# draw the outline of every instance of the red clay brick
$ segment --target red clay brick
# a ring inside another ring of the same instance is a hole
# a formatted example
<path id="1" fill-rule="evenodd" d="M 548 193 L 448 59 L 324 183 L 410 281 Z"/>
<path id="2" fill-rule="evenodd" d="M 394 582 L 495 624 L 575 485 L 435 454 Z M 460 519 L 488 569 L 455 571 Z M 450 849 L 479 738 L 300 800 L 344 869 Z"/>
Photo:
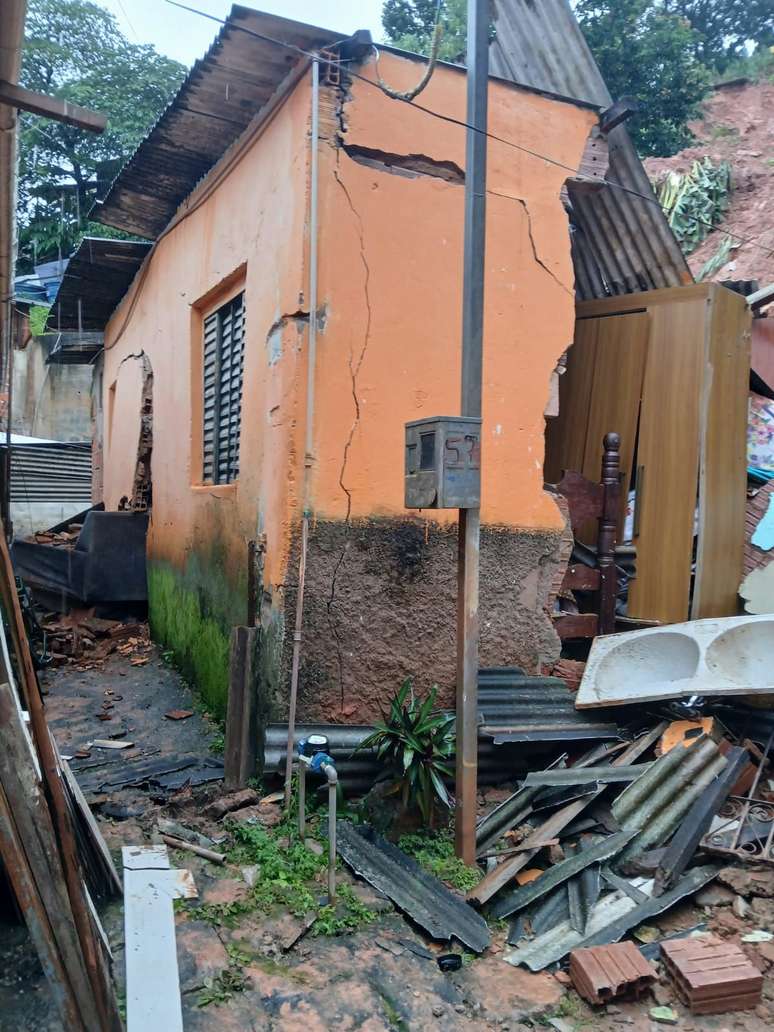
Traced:
<path id="1" fill-rule="evenodd" d="M 754 1009 L 761 1000 L 763 975 L 749 960 L 739 946 L 711 936 L 675 940 L 662 943 L 661 954 L 667 972 L 680 998 L 697 1014 L 721 1013 L 746 1009 Z"/>
<path id="2" fill-rule="evenodd" d="M 650 963 L 646 961 L 634 943 L 628 941 L 608 946 L 603 946 L 574 950 L 570 956 L 570 976 L 579 994 L 592 1003 L 603 1003 L 616 997 L 627 995 L 638 997 L 656 981 L 657 973 Z"/>

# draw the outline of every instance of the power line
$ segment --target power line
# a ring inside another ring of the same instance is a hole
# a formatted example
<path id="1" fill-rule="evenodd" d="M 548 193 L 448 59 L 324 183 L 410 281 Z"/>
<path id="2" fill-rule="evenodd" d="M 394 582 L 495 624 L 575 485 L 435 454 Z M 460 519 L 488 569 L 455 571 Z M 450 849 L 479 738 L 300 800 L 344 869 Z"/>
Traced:
<path id="1" fill-rule="evenodd" d="M 560 168 L 576 176 L 583 176 L 581 171 L 556 159 L 475 126 L 470 125 L 465 121 L 399 97 L 391 97 L 431 116 L 451 124 L 483 134 L 488 138 Z M 338 67 L 339 62 L 278 39 L 226 20 L 174 0 L 164 0 L 169 4 L 217 23 L 223 26 L 227 25 L 246 34 L 332 67 Z M 665 210 L 656 197 L 647 195 L 616 181 L 605 179 L 604 185 L 617 189 L 644 202 L 658 206 L 661 211 Z M 724 230 L 725 235 L 741 244 L 748 244 L 759 249 L 769 256 L 774 255 L 774 251 L 753 239 L 743 237 L 730 231 Z M 379 83 L 348 68 L 348 75 L 384 92 Z M 713 231 L 720 227 L 696 215 L 685 213 L 685 217 Z M 337 46 L 350 37 L 346 37 L 329 44 L 329 48 Z"/>

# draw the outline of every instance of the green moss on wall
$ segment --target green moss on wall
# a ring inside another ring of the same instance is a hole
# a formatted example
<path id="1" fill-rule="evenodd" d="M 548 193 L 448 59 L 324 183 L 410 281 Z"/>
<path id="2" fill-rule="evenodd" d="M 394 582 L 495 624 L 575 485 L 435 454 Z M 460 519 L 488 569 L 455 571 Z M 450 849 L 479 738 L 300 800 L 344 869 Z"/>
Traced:
<path id="1" fill-rule="evenodd" d="M 212 583 L 203 584 L 198 564 L 192 564 L 182 573 L 166 563 L 150 562 L 148 567 L 149 622 L 153 638 L 173 650 L 176 664 L 199 692 L 202 698 L 215 717 L 224 720 L 226 713 L 229 663 L 230 629 L 237 621 L 232 614 L 233 605 L 222 605 L 227 598 L 233 600 L 235 592 L 223 592 L 214 582 L 226 578 L 209 571 Z"/>

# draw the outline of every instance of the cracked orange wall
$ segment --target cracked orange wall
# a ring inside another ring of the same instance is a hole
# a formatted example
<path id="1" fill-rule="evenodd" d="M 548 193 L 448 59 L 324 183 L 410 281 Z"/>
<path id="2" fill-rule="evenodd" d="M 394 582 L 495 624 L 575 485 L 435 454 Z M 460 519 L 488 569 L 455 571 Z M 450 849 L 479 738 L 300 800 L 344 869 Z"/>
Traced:
<path id="1" fill-rule="evenodd" d="M 459 412 L 461 302 L 464 186 L 423 175 L 412 178 L 365 166 L 325 143 L 321 150 L 320 300 L 329 306 L 317 374 L 315 508 L 320 517 L 339 518 L 375 515 L 403 516 L 403 422 Z M 543 491 L 544 414 L 552 369 L 574 335 L 574 286 L 568 223 L 559 195 L 568 171 L 491 139 L 488 144 L 487 244 L 484 343 L 482 521 L 520 528 L 557 528 L 562 524 L 554 504 Z M 403 155 L 415 154 L 465 167 L 465 130 L 385 97 L 376 89 L 355 79 L 350 100 L 344 104 L 345 145 Z M 576 169 L 595 116 L 592 112 L 492 81 L 490 88 L 489 131 Z M 465 75 L 440 68 L 417 102 L 440 113 L 465 118 Z M 416 83 L 419 64 L 393 56 L 380 62 L 382 75 L 400 90 Z M 425 517 L 454 522 L 456 512 L 425 512 Z"/>
<path id="2" fill-rule="evenodd" d="M 159 243 L 127 324 L 131 291 L 106 328 L 105 389 L 131 373 L 130 353 L 146 352 L 154 371 L 153 511 L 148 554 L 181 566 L 196 552 L 211 549 L 236 574 L 244 571 L 246 539 L 266 534 L 265 585 L 274 589 L 285 582 L 291 528 L 300 516 L 307 332 L 303 322 L 282 319 L 308 306 L 309 83 L 303 82 L 204 203 Z M 420 417 L 459 411 L 463 187 L 428 176 L 409 178 L 363 166 L 334 145 L 336 90 L 325 87 L 320 163 L 319 302 L 326 308 L 318 352 L 312 496 L 315 516 L 336 519 L 374 515 L 403 516 L 403 423 Z M 504 145 L 490 141 L 484 370 L 483 520 L 518 528 L 557 528 L 558 512 L 542 490 L 543 414 L 555 362 L 573 338 L 574 302 L 568 224 L 559 196 L 566 171 Z M 247 325 L 239 482 L 226 488 L 199 485 L 201 409 L 198 339 L 202 311 L 234 290 L 233 275 L 244 275 Z M 464 165 L 465 129 L 441 122 L 356 80 L 342 110 L 347 144 Z M 577 168 L 594 113 L 493 81 L 490 87 L 490 131 Z M 111 508 L 131 489 L 123 473 L 136 449 L 136 424 L 121 419 L 107 438 L 105 461 L 105 501 Z M 421 104 L 454 117 L 465 117 L 465 75 L 442 66 L 421 98 Z M 381 59 L 381 74 L 399 89 L 414 84 L 423 65 L 389 54 Z"/>

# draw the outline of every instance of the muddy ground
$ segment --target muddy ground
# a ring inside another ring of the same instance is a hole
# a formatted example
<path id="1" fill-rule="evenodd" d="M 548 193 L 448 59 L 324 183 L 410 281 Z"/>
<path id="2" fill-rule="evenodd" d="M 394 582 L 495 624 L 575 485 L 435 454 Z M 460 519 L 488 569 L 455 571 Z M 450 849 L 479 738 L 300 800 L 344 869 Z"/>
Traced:
<path id="1" fill-rule="evenodd" d="M 331 937 L 320 935 L 302 919 L 283 911 L 228 914 L 249 892 L 239 865 L 218 867 L 187 852 L 171 851 L 172 865 L 192 870 L 200 900 L 178 905 L 176 920 L 185 1032 L 243 1030 L 275 1032 L 445 1030 L 522 1030 L 551 1027 L 561 1032 L 584 1029 L 650 1031 L 658 1028 L 648 1013 L 658 1003 L 676 1009 L 679 1029 L 742 1029 L 758 1032 L 774 1027 L 774 942 L 744 947 L 766 975 L 763 1004 L 754 1012 L 695 1017 L 679 1004 L 665 981 L 638 1002 L 618 1002 L 605 1008 L 591 1008 L 574 993 L 562 972 L 534 974 L 503 962 L 505 928 L 496 928 L 492 947 L 480 958 L 467 957 L 459 972 L 441 973 L 435 958 L 449 946 L 430 942 L 383 898 L 342 870 L 340 878 L 377 917 L 355 932 Z M 125 655 L 112 655 L 100 669 L 60 668 L 45 675 L 47 713 L 62 753 L 72 755 L 93 738 L 125 733 L 138 752 L 149 757 L 197 751 L 208 757 L 218 731 L 200 712 L 178 722 L 166 719 L 165 712 L 196 709 L 190 689 L 150 644 Z M 160 815 L 217 838 L 224 826 L 205 815 L 206 804 L 223 793 L 219 783 L 168 793 L 165 801 L 137 788 L 98 794 L 95 806 L 107 843 L 118 859 L 121 845 L 150 843 Z M 5 914 L 0 929 L 0 1031 L 62 1032 L 46 983 L 25 932 Z M 758 894 L 735 904 L 736 892 L 714 883 L 697 902 L 684 903 L 651 923 L 661 934 L 703 923 L 722 937 L 736 940 L 752 929 L 774 930 L 774 875 Z M 112 946 L 119 997 L 124 997 L 122 910 L 119 900 L 102 909 L 102 918 Z M 268 826 L 279 820 L 279 807 L 268 802 L 252 811 Z M 98 719 L 106 699 L 111 700 L 109 721 Z M 96 749 L 79 763 L 102 760 Z M 126 763 L 121 754 L 104 759 L 109 764 Z"/>

